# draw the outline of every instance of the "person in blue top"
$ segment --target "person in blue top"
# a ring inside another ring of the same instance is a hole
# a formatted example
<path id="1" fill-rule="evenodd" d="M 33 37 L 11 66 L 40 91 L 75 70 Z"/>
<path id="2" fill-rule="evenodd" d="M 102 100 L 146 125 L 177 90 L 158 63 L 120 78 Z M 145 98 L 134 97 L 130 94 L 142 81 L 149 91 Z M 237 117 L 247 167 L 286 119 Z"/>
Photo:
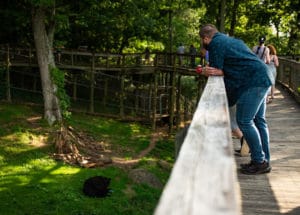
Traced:
<path id="1" fill-rule="evenodd" d="M 268 75 L 268 69 L 265 63 L 257 57 L 247 45 L 241 40 L 233 38 L 219 32 L 215 26 L 211 24 L 205 24 L 200 30 L 199 35 L 201 39 L 203 47 L 209 51 L 209 66 L 202 68 L 202 75 L 209 76 L 215 75 L 224 76 L 224 80 L 229 106 L 236 105 L 236 116 L 237 122 L 250 148 L 251 154 L 251 162 L 246 164 L 241 164 L 241 172 L 245 174 L 259 174 L 271 172 L 270 160 L 269 141 L 269 132 L 267 123 L 265 118 L 266 108 L 266 98 L 268 90 L 272 83 Z"/>

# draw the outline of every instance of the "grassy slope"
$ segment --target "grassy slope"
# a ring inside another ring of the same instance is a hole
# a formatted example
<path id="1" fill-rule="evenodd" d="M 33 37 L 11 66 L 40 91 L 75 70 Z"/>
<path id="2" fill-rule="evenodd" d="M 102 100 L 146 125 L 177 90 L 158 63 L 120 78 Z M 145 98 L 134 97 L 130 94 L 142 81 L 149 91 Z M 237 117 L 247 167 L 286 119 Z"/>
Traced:
<path id="1" fill-rule="evenodd" d="M 26 106 L 0 103 L 0 210 L 2 215 L 19 214 L 69 214 L 97 214 L 106 215 L 119 214 L 126 215 L 139 214 L 143 215 L 152 214 L 162 191 L 142 184 L 136 184 L 128 178 L 127 171 L 120 168 L 114 167 L 87 169 L 72 166 L 53 160 L 49 156 L 53 151 L 51 140 L 52 131 L 41 118 L 33 123 L 28 119 L 41 115 L 42 109 Z M 150 132 L 146 127 L 133 123 L 120 123 L 116 121 L 82 115 L 74 115 L 69 122 L 76 129 L 87 132 L 96 139 L 106 141 L 113 151 L 118 149 L 118 154 L 130 159 L 149 144 Z M 139 166 L 148 169 L 157 175 L 164 184 L 170 173 L 159 167 L 155 161 L 161 159 L 172 161 L 174 149 L 171 140 L 163 140 L 158 143 L 156 148 L 140 162 Z M 114 193 L 109 197 L 100 199 L 89 198 L 83 195 L 81 189 L 85 179 L 97 175 L 101 175 L 112 178 L 111 187 Z"/>

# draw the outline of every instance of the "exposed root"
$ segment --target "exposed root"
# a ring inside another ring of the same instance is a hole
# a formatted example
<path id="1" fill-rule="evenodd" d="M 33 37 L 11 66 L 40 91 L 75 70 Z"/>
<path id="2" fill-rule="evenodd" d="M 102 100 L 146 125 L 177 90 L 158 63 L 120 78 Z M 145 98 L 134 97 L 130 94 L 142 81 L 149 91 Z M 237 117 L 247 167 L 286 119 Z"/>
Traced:
<path id="1" fill-rule="evenodd" d="M 56 153 L 52 155 L 56 159 L 61 160 L 72 165 L 78 165 L 87 168 L 105 166 L 103 165 L 112 163 L 111 159 L 105 155 L 105 151 L 103 146 L 104 142 L 98 142 L 93 139 L 92 138 L 77 132 L 71 127 L 67 127 L 61 126 L 60 130 L 56 133 L 55 143 Z"/>

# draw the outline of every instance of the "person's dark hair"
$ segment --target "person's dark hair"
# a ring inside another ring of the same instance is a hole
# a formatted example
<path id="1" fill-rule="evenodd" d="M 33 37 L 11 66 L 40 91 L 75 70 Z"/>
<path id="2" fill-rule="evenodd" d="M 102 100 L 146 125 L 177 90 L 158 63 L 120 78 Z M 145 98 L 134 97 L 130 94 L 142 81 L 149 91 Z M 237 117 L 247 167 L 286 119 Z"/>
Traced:
<path id="1" fill-rule="evenodd" d="M 259 43 L 262 44 L 265 42 L 266 38 L 265 36 L 260 36 L 259 39 Z"/>
<path id="2" fill-rule="evenodd" d="M 214 34 L 218 32 L 218 30 L 214 25 L 210 24 L 205 24 L 207 25 L 202 26 L 200 30 L 199 34 L 201 38 L 207 37 L 211 38 L 215 35 Z"/>

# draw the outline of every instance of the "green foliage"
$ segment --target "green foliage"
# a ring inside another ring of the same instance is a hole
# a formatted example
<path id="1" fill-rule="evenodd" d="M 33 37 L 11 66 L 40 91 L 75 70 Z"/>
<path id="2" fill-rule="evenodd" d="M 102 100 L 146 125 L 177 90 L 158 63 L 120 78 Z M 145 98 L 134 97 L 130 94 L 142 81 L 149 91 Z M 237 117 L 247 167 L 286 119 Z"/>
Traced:
<path id="1" fill-rule="evenodd" d="M 187 9 L 178 11 L 178 15 L 174 17 L 173 25 L 174 29 L 174 45 L 173 50 L 176 50 L 180 43 L 184 44 L 186 48 L 186 52 L 188 53 L 188 48 L 192 43 L 199 50 L 200 46 L 199 41 L 199 34 L 198 36 L 199 28 L 199 20 L 204 14 L 205 8 L 200 8 L 202 9 Z M 183 14 L 180 16 L 179 14 Z"/>
<path id="2" fill-rule="evenodd" d="M 24 44 L 33 46 L 30 15 L 32 5 L 50 8 L 56 6 L 55 20 L 56 28 L 54 47 L 76 48 L 80 45 L 87 45 L 92 51 L 118 53 L 123 52 L 142 52 L 147 46 L 153 51 L 165 49 L 175 51 L 179 43 L 184 43 L 185 46 L 192 44 L 199 48 L 198 27 L 206 23 L 220 24 L 220 1 L 207 0 L 199 1 L 192 0 L 154 1 L 147 0 L 113 1 L 107 0 L 61 1 L 55 5 L 54 0 L 28 0 L 24 1 L 4 0 L 0 7 L 0 17 L 3 22 L 0 40 L 6 42 L 15 43 L 19 46 Z M 256 44 L 258 34 L 265 34 L 281 53 L 297 54 L 299 50 L 299 5 L 297 1 L 265 0 L 250 0 L 248 1 L 226 1 L 225 31 L 229 32 L 233 26 L 235 32 L 234 36 L 243 39 L 250 47 Z M 236 15 L 236 22 L 234 22 L 234 11 Z M 45 22 L 51 22 L 48 16 Z M 238 3 L 234 6 L 233 2 Z"/>
<path id="3" fill-rule="evenodd" d="M 166 48 L 165 47 L 163 43 L 149 40 L 140 40 L 137 38 L 131 38 L 133 39 L 129 39 L 129 43 L 128 47 L 123 49 L 123 53 L 143 53 L 147 47 L 148 47 L 151 52 L 162 51 Z"/>
<path id="4" fill-rule="evenodd" d="M 56 92 L 56 96 L 57 96 L 59 100 L 59 104 L 64 118 L 69 118 L 71 114 L 72 113 L 68 111 L 68 109 L 70 105 L 70 99 L 65 90 L 65 74 L 58 68 L 56 67 L 52 68 L 54 67 L 50 68 L 51 78 L 53 82 L 56 86 L 57 87 Z"/>
<path id="5" fill-rule="evenodd" d="M 197 94 L 197 83 L 195 79 L 195 77 L 185 76 L 183 76 L 181 81 L 182 89 L 182 95 L 183 95 L 191 100 L 196 98 Z"/>
<path id="6" fill-rule="evenodd" d="M 107 215 L 114 214 L 143 215 L 152 214 L 159 200 L 161 190 L 142 184 L 135 183 L 128 176 L 128 171 L 117 167 L 109 167 L 88 169 L 67 165 L 52 159 L 49 155 L 53 153 L 54 149 L 51 143 L 53 132 L 41 118 L 42 110 L 22 105 L 0 103 L 0 209 L 2 215 L 35 214 L 100 214 Z M 70 122 L 74 129 L 82 131 L 92 131 L 88 133 L 98 140 L 109 141 L 112 147 L 107 146 L 107 150 L 118 149 L 119 157 L 126 156 L 133 157 L 142 145 L 146 147 L 143 141 L 149 144 L 150 132 L 148 128 L 135 123 L 124 124 L 113 120 L 108 120 L 91 116 L 74 114 Z M 170 172 L 155 164 L 157 160 L 164 159 L 171 161 L 173 144 L 170 140 L 160 140 L 156 149 L 151 153 L 139 164 L 139 168 L 144 168 L 155 174 L 162 182 L 166 182 Z M 95 175 L 100 175 L 111 178 L 110 187 L 113 191 L 111 197 L 101 198 L 89 198 L 83 195 L 82 190 L 84 180 Z M 121 145 L 118 143 L 123 138 Z"/>

